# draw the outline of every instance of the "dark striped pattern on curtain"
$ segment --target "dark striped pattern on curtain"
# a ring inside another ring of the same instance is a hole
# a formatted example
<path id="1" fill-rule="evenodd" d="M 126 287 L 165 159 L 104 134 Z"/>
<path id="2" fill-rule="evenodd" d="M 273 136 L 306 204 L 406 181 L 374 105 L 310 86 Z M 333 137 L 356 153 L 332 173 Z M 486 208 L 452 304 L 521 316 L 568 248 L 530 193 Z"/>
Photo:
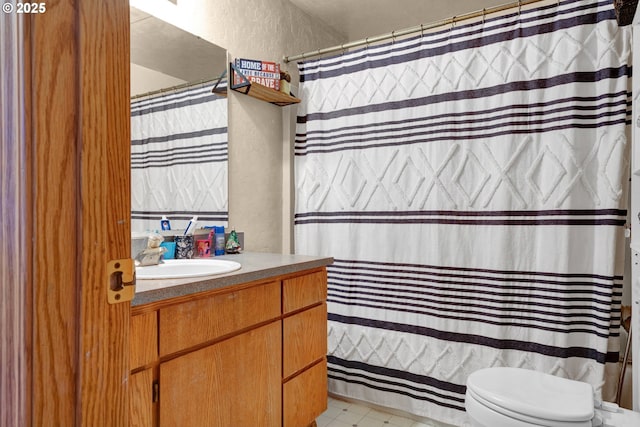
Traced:
<path id="1" fill-rule="evenodd" d="M 164 93 L 132 102 L 131 107 L 132 138 L 131 147 L 132 189 L 132 231 L 158 230 L 160 218 L 164 215 L 171 219 L 173 228 L 182 227 L 195 215 L 201 223 L 226 225 L 228 218 L 228 151 L 227 100 L 211 93 L 211 87 L 199 85 L 178 91 Z"/>
<path id="2" fill-rule="evenodd" d="M 468 22 L 417 37 L 300 64 L 301 82 L 295 150 L 296 198 L 295 229 L 296 253 L 335 257 L 335 263 L 329 267 L 329 385 L 332 392 L 457 425 L 464 421 L 465 380 L 472 371 L 489 366 L 511 366 L 537 370 L 591 383 L 599 395 L 610 398 L 615 387 L 624 263 L 624 229 L 627 213 L 628 126 L 630 121 L 631 31 L 617 26 L 611 1 L 548 2 L 477 22 Z"/>

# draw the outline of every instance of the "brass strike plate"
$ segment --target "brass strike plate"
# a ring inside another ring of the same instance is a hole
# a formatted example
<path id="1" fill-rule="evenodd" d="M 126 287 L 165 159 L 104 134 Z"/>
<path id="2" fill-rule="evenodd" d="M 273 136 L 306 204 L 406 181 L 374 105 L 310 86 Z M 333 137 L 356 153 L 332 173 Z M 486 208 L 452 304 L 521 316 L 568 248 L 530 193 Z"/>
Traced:
<path id="1" fill-rule="evenodd" d="M 113 304 L 120 303 L 133 300 L 135 293 L 135 265 L 133 259 L 122 259 L 118 260 L 112 260 L 108 262 L 107 269 L 107 287 L 108 303 Z"/>

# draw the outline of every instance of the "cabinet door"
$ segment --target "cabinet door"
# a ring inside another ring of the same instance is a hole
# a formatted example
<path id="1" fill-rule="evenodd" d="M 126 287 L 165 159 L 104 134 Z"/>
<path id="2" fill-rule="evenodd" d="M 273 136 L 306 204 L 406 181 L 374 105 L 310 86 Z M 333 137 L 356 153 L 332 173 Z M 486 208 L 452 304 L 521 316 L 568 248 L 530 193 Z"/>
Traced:
<path id="1" fill-rule="evenodd" d="M 157 313 L 155 311 L 148 313 L 132 316 L 130 326 L 130 369 L 132 370 L 154 362 L 158 357 Z"/>
<path id="2" fill-rule="evenodd" d="M 327 311 L 326 302 L 322 304 L 289 317 L 286 317 L 283 321 L 283 378 L 285 379 L 312 364 L 325 357 L 327 353 Z"/>
<path id="3" fill-rule="evenodd" d="M 152 369 L 146 369 L 130 376 L 130 427 L 153 427 L 153 374 Z"/>
<path id="4" fill-rule="evenodd" d="M 326 360 L 324 359 L 307 370 L 288 381 L 283 386 L 284 412 L 283 427 L 306 427 L 311 423 L 323 412 L 327 409 L 327 401 L 328 397 L 327 384 L 327 367 Z"/>
<path id="5" fill-rule="evenodd" d="M 280 322 L 275 322 L 160 364 L 160 427 L 206 426 L 225 427 L 256 426 L 265 427 L 280 426 L 282 417 L 281 373 L 282 360 L 281 349 L 282 335 Z"/>

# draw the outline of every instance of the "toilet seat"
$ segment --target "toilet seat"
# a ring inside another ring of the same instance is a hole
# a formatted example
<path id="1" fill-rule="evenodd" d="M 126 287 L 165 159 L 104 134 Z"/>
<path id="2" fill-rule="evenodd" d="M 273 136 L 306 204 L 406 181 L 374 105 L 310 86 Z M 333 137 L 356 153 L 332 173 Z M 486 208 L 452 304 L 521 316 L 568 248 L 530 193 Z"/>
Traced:
<path id="1" fill-rule="evenodd" d="M 472 373 L 467 380 L 467 398 L 471 398 L 488 410 L 498 413 L 510 418 L 534 425 L 554 427 L 570 427 L 590 425 L 594 414 L 593 390 L 589 384 L 557 377 L 539 372 L 530 370 L 515 368 L 487 368 Z"/>
<path id="2" fill-rule="evenodd" d="M 495 427 L 507 426 L 510 427 L 529 427 L 533 426 L 556 427 L 592 427 L 591 419 L 579 421 L 560 421 L 540 418 L 517 412 L 511 410 L 489 402 L 476 395 L 469 389 L 467 389 L 465 405 L 468 413 L 480 409 L 480 410 L 493 413 L 491 424 L 486 424 Z"/>

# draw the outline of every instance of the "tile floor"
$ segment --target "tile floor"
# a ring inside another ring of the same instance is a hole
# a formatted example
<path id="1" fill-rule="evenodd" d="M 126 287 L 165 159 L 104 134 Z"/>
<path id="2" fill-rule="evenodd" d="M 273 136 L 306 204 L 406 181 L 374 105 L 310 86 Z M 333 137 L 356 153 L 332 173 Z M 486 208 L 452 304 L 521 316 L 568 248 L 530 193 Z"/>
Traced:
<path id="1" fill-rule="evenodd" d="M 375 409 L 359 404 L 343 400 L 329 396 L 328 408 L 316 421 L 318 427 L 432 427 L 436 425 L 423 422 L 418 422 L 411 419 L 385 412 L 379 409 Z"/>

